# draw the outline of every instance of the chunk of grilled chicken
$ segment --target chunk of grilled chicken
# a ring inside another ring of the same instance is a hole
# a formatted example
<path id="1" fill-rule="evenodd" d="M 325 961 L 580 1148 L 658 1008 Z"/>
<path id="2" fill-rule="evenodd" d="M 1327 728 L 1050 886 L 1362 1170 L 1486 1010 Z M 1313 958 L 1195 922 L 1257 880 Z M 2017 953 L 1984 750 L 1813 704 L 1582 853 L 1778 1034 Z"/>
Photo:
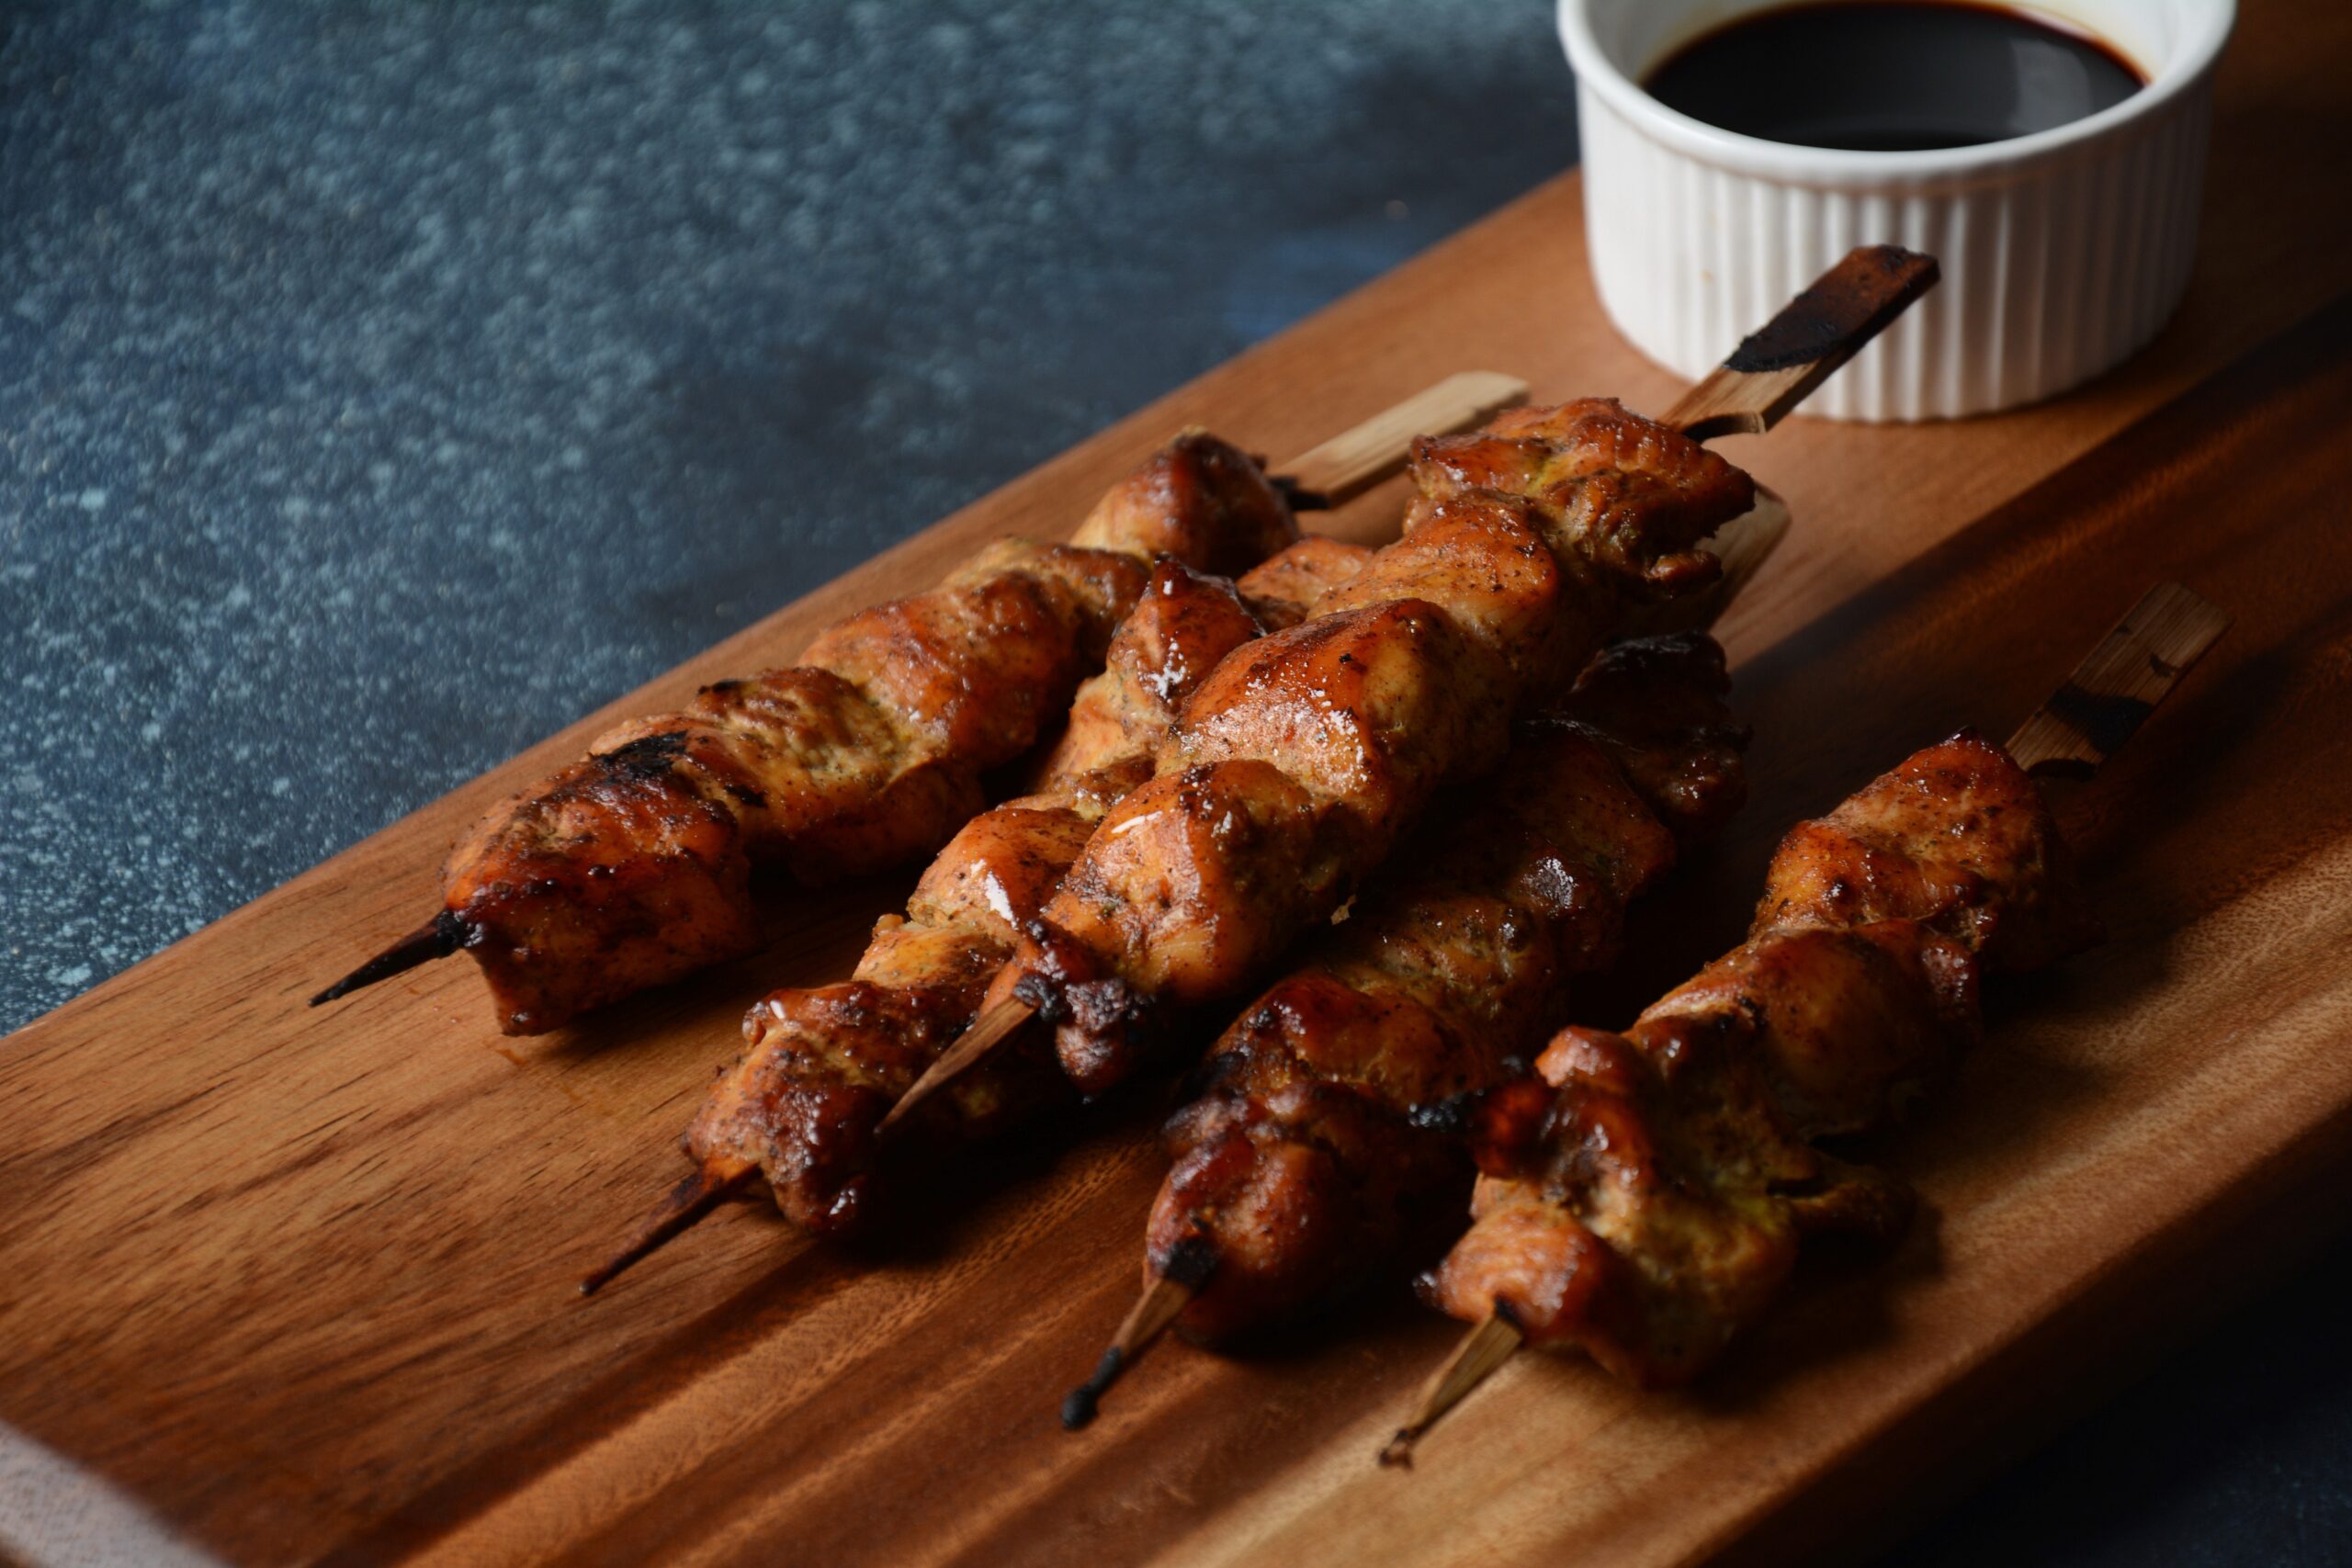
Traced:
<path id="1" fill-rule="evenodd" d="M 1999 747 L 1968 733 L 1922 751 L 1781 843 L 1748 942 L 1646 1010 L 1624 1034 L 1575 1027 L 1556 1035 L 1537 1063 L 1540 1077 L 1503 1089 L 1487 1106 L 1473 1226 L 1423 1285 L 1433 1305 L 1471 1322 L 1503 1315 L 1533 1345 L 1581 1348 L 1613 1373 L 1643 1386 L 1679 1383 L 1698 1372 L 1781 1289 L 1806 1234 L 1835 1230 L 1883 1238 L 1899 1233 L 1912 1207 L 1909 1190 L 1893 1176 L 1848 1164 L 1816 1146 L 1817 1140 L 1877 1130 L 1942 1079 L 1978 1033 L 1978 971 L 2048 964 L 2096 939 L 2058 830 L 2036 787 Z"/>
<path id="2" fill-rule="evenodd" d="M 1061 716 L 1077 683 L 1100 666 L 1113 629 L 1141 593 L 1158 553 L 1214 574 L 1245 571 L 1299 538 L 1289 507 L 1251 457 L 1213 436 L 1187 432 L 1108 492 L 1066 547 L 1002 540 L 931 592 L 860 612 L 819 637 L 795 667 L 705 687 L 684 711 L 625 724 L 595 740 L 587 757 L 497 807 L 459 842 L 445 866 L 442 933 L 478 959 L 507 1033 L 540 1033 L 592 1008 L 751 950 L 757 936 L 749 881 L 754 863 L 776 863 L 808 884 L 887 868 L 934 851 L 984 806 L 980 776 L 1026 753 Z"/>
<path id="3" fill-rule="evenodd" d="M 1826 817 L 1794 829 L 1778 851 L 1756 922 L 1758 930 L 1818 926 L 1843 927 L 1896 919 L 1918 920 L 1962 942 L 1992 971 L 2038 969 L 2094 943 L 2101 934 L 2039 786 L 2016 767 L 1991 765 L 1991 743 L 1965 735 L 1916 754 L 1859 792 Z"/>
<path id="4" fill-rule="evenodd" d="M 1170 1012 L 1233 997 L 1297 938 L 1331 916 L 1377 866 L 1443 783 L 1482 775 L 1501 762 L 1513 716 L 1581 669 L 1632 603 L 1706 583 L 1717 569 L 1699 541 L 1753 504 L 1749 479 L 1690 439 L 1603 400 L 1514 415 L 1476 435 L 1418 442 L 1415 466 L 1424 491 L 1403 539 L 1387 547 L 1312 619 L 1239 651 L 1200 687 L 1158 756 L 1155 775 L 1106 817 L 989 996 L 989 1006 L 1019 998 L 1052 1026 L 1062 1067 L 1084 1093 L 1104 1090 L 1134 1071 Z"/>
<path id="5" fill-rule="evenodd" d="M 854 1229 L 871 1207 L 876 1132 L 884 1114 L 968 1022 L 989 982 L 1105 811 L 1149 773 L 1150 760 L 1184 700 L 1218 660 L 1272 624 L 1295 623 L 1315 599 L 1362 570 L 1370 550 L 1322 538 L 1304 540 L 1233 584 L 1165 559 L 1113 639 L 1105 670 L 1080 688 L 1065 731 L 1027 795 L 974 818 L 933 861 L 900 917 L 885 917 L 849 983 L 775 992 L 753 1008 L 744 1022 L 748 1051 L 723 1077 L 684 1141 L 689 1157 L 706 1168 L 760 1169 L 786 1216 L 811 1232 L 838 1235 Z M 933 1151 L 1069 1090 L 1048 1059 L 1012 1055 L 967 1076 L 930 1107 L 909 1145 Z"/>
<path id="6" fill-rule="evenodd" d="M 1747 738 L 1720 699 L 1728 683 L 1721 648 L 1699 634 L 1623 643 L 1598 657 L 1563 703 L 1527 728 L 1495 779 L 1448 793 L 1397 859 L 1402 876 L 1379 885 L 1228 1028 L 1201 1071 L 1206 1090 L 1169 1124 L 1173 1165 L 1148 1222 L 1146 1276 L 1198 1274 L 1186 1258 L 1215 1258 L 1176 1324 L 1193 1337 L 1220 1341 L 1266 1325 L 1418 1256 L 1459 1232 L 1475 1170 L 1465 1141 L 1464 1101 L 1525 1072 L 1576 980 L 1614 962 L 1626 906 L 1669 870 L 1679 846 L 1712 836 L 1746 795 L 1739 754 Z"/>

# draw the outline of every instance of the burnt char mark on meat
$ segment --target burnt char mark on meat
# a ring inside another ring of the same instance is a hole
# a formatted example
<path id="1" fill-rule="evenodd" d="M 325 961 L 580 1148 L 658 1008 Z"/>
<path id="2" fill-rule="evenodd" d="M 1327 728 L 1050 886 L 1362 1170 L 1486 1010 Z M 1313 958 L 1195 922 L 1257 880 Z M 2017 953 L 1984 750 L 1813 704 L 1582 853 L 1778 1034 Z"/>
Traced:
<path id="1" fill-rule="evenodd" d="M 596 763 L 610 776 L 648 781 L 665 776 L 685 753 L 688 738 L 684 731 L 670 731 L 641 737 L 595 757 Z"/>

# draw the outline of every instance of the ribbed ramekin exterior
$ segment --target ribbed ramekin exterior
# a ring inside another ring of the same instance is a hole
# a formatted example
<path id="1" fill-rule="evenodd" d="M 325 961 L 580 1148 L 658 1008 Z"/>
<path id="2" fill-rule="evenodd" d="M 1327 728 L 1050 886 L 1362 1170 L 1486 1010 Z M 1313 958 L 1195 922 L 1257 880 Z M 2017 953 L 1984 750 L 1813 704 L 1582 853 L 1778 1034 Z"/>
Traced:
<path id="1" fill-rule="evenodd" d="M 1584 82 L 1578 91 L 1589 251 L 1599 293 L 1611 319 L 1637 348 L 1686 378 L 1698 378 L 1798 290 L 1856 244 L 1893 242 L 1939 258 L 1942 283 L 1815 395 L 1805 412 L 1860 421 L 1920 420 L 1981 413 L 2054 396 L 2122 362 L 2154 336 L 2181 300 L 2193 258 L 2211 108 L 2211 72 L 2157 109 L 2096 139 L 1969 182 L 1842 185 L 1768 179 L 1721 166 L 1653 139 Z"/>

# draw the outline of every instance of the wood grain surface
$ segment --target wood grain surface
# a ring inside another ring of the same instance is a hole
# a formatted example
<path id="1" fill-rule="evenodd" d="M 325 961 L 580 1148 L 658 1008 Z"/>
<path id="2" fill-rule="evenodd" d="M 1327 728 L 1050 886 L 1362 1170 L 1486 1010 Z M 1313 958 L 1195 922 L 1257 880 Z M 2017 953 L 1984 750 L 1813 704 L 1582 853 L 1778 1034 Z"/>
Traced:
<path id="1" fill-rule="evenodd" d="M 1372 1455 L 1458 1328 L 1394 1292 L 1247 1359 L 1163 1347 L 1078 1438 L 1054 1415 L 1133 1293 L 1143 1213 L 1161 1170 L 1149 1094 L 1106 1105 L 1066 1140 L 964 1169 L 924 1221 L 856 1257 L 806 1246 L 763 1212 L 728 1212 L 589 1303 L 571 1284 L 682 1168 L 672 1143 L 759 993 L 843 975 L 896 882 L 776 899 L 765 953 L 554 1036 L 503 1040 L 469 966 L 439 964 L 314 1013 L 306 994 L 433 902 L 437 859 L 468 818 L 622 715 L 675 702 L 698 682 L 785 660 L 844 609 L 928 583 L 987 536 L 1067 530 L 1099 490 L 1174 426 L 1200 422 L 1264 451 L 1296 451 L 1451 370 L 1494 367 L 1527 378 L 1539 399 L 1601 391 L 1662 409 L 1678 389 L 1611 335 L 1591 298 L 1573 175 L 0 1043 L 0 1423 L 164 1529 L 227 1562 L 981 1563 L 1665 1562 L 1866 1548 L 2342 1224 L 2352 1155 L 2352 207 L 2340 84 L 2352 55 L 2352 11 L 2252 0 L 2223 66 L 2200 270 L 2180 318 L 2133 366 L 2052 405 L 1958 424 L 1879 428 L 1804 420 L 1723 446 L 1791 502 L 1791 538 L 1725 623 L 1740 709 L 1756 723 L 1753 806 L 1726 844 L 1648 911 L 1629 973 L 1587 1013 L 1609 1023 L 1736 937 L 1778 831 L 1958 723 L 2011 727 L 2152 581 L 2176 577 L 2236 615 L 2232 633 L 2102 777 L 2062 800 L 2114 940 L 2053 976 L 1996 991 L 1990 1038 L 1939 1111 L 1885 1150 L 1926 1191 L 1930 1213 L 1895 1258 L 1817 1259 L 1781 1310 L 1694 1393 L 1636 1395 L 1578 1364 L 1523 1356 L 1430 1438 L 1412 1473 L 1379 1472 Z M 1357 531 L 1394 515 L 1393 486 L 1340 516 Z M 137 1521 L 93 1508 L 94 1536 Z"/>

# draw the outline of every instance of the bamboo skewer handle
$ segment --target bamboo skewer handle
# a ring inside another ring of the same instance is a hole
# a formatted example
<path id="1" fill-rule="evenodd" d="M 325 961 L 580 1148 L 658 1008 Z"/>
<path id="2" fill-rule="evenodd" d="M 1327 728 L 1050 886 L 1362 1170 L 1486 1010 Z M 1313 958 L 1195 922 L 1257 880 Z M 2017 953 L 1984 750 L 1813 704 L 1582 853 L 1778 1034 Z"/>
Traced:
<path id="1" fill-rule="evenodd" d="M 1463 371 L 1451 376 L 1299 456 L 1280 471 L 1295 490 L 1318 497 L 1328 505 L 1339 506 L 1402 470 L 1410 458 L 1412 442 L 1421 435 L 1455 434 L 1476 428 L 1500 411 L 1525 401 L 1531 389 L 1523 380 L 1493 371 Z"/>
<path id="2" fill-rule="evenodd" d="M 2165 583 L 2148 592 L 2012 736 L 2007 747 L 2018 765 L 2035 778 L 2087 778 L 2140 727 L 2154 707 L 2231 625 L 2230 615 L 2179 583 Z"/>
<path id="3" fill-rule="evenodd" d="M 1761 433 L 1777 423 L 1938 281 L 1940 270 L 1935 258 L 1889 244 L 1853 249 L 1741 344 L 1724 362 L 1686 392 L 1660 420 L 1702 442 L 1724 434 Z"/>

